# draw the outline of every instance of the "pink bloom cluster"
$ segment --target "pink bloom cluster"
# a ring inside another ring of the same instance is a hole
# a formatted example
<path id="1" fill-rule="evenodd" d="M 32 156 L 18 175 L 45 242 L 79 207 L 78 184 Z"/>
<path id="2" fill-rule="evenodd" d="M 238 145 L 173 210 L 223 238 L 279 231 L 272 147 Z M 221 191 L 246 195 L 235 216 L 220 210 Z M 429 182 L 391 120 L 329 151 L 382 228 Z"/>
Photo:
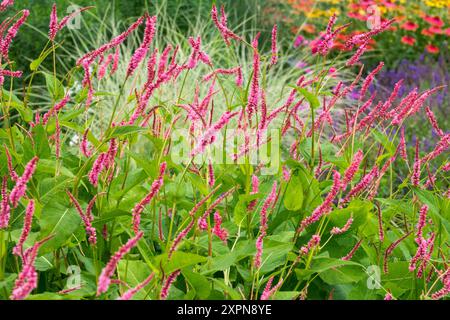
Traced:
<path id="1" fill-rule="evenodd" d="M 307 255 L 312 249 L 318 246 L 319 246 L 321 239 L 319 235 L 318 234 L 314 234 L 316 235 L 313 235 L 306 245 L 301 247 L 300 250 L 300 254 L 298 258 L 303 255 Z"/>
<path id="2" fill-rule="evenodd" d="M 97 296 L 107 291 L 111 282 L 111 278 L 119 262 L 130 250 L 136 246 L 138 242 L 143 236 L 143 232 L 138 232 L 133 238 L 129 239 L 127 243 L 120 247 L 118 251 L 113 255 L 108 263 L 102 271 L 99 277 L 98 281 L 97 292 Z"/>
<path id="3" fill-rule="evenodd" d="M 269 208 L 275 204 L 277 193 L 277 182 L 275 181 L 273 185 L 270 193 L 267 197 L 261 209 L 260 216 L 260 233 L 257 239 L 256 243 L 256 247 L 257 251 L 254 260 L 254 264 L 255 268 L 259 268 L 261 265 L 261 261 L 263 249 L 263 240 L 266 235 L 267 230 L 268 226 L 268 216 L 267 218 Z"/>
<path id="4" fill-rule="evenodd" d="M 24 222 L 21 234 L 19 240 L 16 245 L 13 249 L 13 254 L 17 255 L 18 256 L 23 257 L 23 246 L 31 230 L 32 223 L 34 211 L 35 211 L 35 204 L 34 200 L 30 200 L 25 211 Z"/>
<path id="5" fill-rule="evenodd" d="M 358 249 L 361 245 L 362 244 L 362 240 L 363 239 L 359 240 L 349 253 L 345 256 L 341 258 L 342 260 L 346 261 L 351 260 L 353 256 Z"/>
<path id="6" fill-rule="evenodd" d="M 38 275 L 34 265 L 39 249 L 45 242 L 49 240 L 53 236 L 49 236 L 37 242 L 30 248 L 25 251 L 22 257 L 22 263 L 23 263 L 21 271 L 16 279 L 14 287 L 12 293 L 10 297 L 11 300 L 22 300 L 26 298 L 37 286 Z"/>
<path id="7" fill-rule="evenodd" d="M 153 198 L 157 195 L 163 184 L 164 180 L 164 175 L 167 166 L 166 162 L 162 162 L 160 166 L 158 178 L 153 181 L 150 191 L 133 209 L 133 229 L 135 233 L 138 233 L 140 224 L 141 218 L 140 218 L 145 206 L 149 204 Z"/>
<path id="8" fill-rule="evenodd" d="M 119 296 L 118 300 L 129 300 L 133 298 L 135 294 L 149 284 L 154 277 L 154 273 L 151 273 L 146 279 L 137 285 L 135 287 L 128 290 L 120 297 Z"/>
<path id="9" fill-rule="evenodd" d="M 272 276 L 268 281 L 264 290 L 260 298 L 260 300 L 267 300 L 280 288 L 283 283 L 283 279 L 281 277 L 278 283 L 273 287 L 271 288 L 273 281 L 274 277 Z"/>
<path id="10" fill-rule="evenodd" d="M 353 218 L 351 217 L 347 220 L 346 224 L 341 228 L 335 227 L 334 226 L 330 232 L 331 234 L 336 235 L 341 234 L 349 230 L 353 222 Z"/>
<path id="11" fill-rule="evenodd" d="M 198 221 L 198 225 L 201 231 L 202 230 L 207 230 L 208 226 L 206 219 L 221 202 L 227 197 L 233 193 L 236 189 L 237 188 L 231 188 L 231 189 L 227 191 L 222 194 L 211 204 L 200 218 Z"/>
<path id="12" fill-rule="evenodd" d="M 75 11 L 69 15 L 64 17 L 59 23 L 58 21 L 57 12 L 57 8 L 56 3 L 53 5 L 50 17 L 49 32 L 49 37 L 52 42 L 55 38 L 57 33 L 58 32 L 73 18 L 80 13 L 93 7 L 87 7 L 79 9 Z"/>
<path id="13" fill-rule="evenodd" d="M 327 196 L 321 205 L 316 208 L 311 215 L 303 219 L 298 230 L 299 233 L 304 230 L 308 226 L 317 221 L 324 215 L 330 212 L 332 205 L 333 201 L 338 194 L 341 189 L 341 177 L 338 171 L 334 171 L 333 180 L 333 184 L 331 189 Z"/>
<path id="14" fill-rule="evenodd" d="M 9 226 L 10 214 L 11 214 L 10 210 L 9 199 L 7 189 L 7 178 L 5 175 L 2 180 L 1 194 L 0 211 L 0 229 L 4 229 L 8 227 Z"/>
<path id="15" fill-rule="evenodd" d="M 234 33 L 228 28 L 227 23 L 227 18 L 224 11 L 224 7 L 222 5 L 221 10 L 221 15 L 220 22 L 218 17 L 217 6 L 213 5 L 211 13 L 211 17 L 214 23 L 221 34 L 221 35 L 227 46 L 231 45 L 230 44 L 230 39 L 238 40 L 242 39 Z"/>
<path id="16" fill-rule="evenodd" d="M 146 17 L 146 25 L 144 33 L 144 37 L 143 41 L 141 45 L 134 53 L 129 64 L 127 72 L 128 77 L 132 75 L 137 67 L 140 63 L 145 57 L 148 51 L 150 45 L 154 37 L 156 30 L 156 24 L 157 16 L 151 17 Z"/>
<path id="17" fill-rule="evenodd" d="M 66 191 L 71 201 L 74 205 L 80 216 L 84 224 L 86 232 L 88 236 L 89 243 L 93 245 L 96 245 L 97 239 L 96 234 L 96 230 L 92 225 L 94 218 L 92 214 L 92 209 L 95 203 L 97 197 L 95 196 L 91 200 L 88 205 L 85 212 L 84 213 L 79 203 L 75 197 L 68 191 Z"/>
<path id="18" fill-rule="evenodd" d="M 165 284 L 164 285 L 161 290 L 160 296 L 161 300 L 165 300 L 168 296 L 170 288 L 171 287 L 173 283 L 181 272 L 181 270 L 176 270 L 176 271 L 170 274 L 166 280 Z"/>
<path id="19" fill-rule="evenodd" d="M 24 24 L 30 13 L 27 9 L 22 11 L 22 16 L 9 28 L 5 36 L 1 39 L 0 40 L 0 52 L 2 56 L 6 59 L 8 59 L 9 48 L 13 39 L 15 38 L 20 27 Z"/>
<path id="20" fill-rule="evenodd" d="M 32 177 L 36 168 L 39 157 L 35 157 L 29 161 L 25 168 L 23 175 L 19 178 L 17 179 L 16 184 L 12 190 L 10 194 L 10 201 L 13 207 L 16 208 L 20 200 L 25 194 L 28 182 Z"/>
<path id="21" fill-rule="evenodd" d="M 417 277 L 421 278 L 426 267 L 431 257 L 432 252 L 434 247 L 435 234 L 433 232 L 428 240 L 424 238 L 423 231 L 427 221 L 428 205 L 423 205 L 419 212 L 419 219 L 416 228 L 416 233 L 415 242 L 419 245 L 416 253 L 410 262 L 409 269 L 411 272 L 414 271 L 419 260 L 422 260 L 417 273 Z"/>
<path id="22" fill-rule="evenodd" d="M 89 173 L 88 178 L 90 182 L 94 187 L 98 187 L 99 178 L 100 174 L 104 171 L 111 170 L 110 174 L 114 173 L 113 172 L 114 166 L 114 160 L 116 156 L 117 152 L 117 141 L 114 137 L 110 141 L 109 150 L 100 154 L 95 161 Z M 83 146 L 83 141 L 82 144 Z"/>
<path id="23" fill-rule="evenodd" d="M 228 231 L 221 226 L 222 222 L 222 218 L 219 211 L 216 211 L 214 215 L 214 220 L 215 224 L 213 229 L 212 232 L 218 237 L 225 243 L 226 243 L 228 236 Z"/>

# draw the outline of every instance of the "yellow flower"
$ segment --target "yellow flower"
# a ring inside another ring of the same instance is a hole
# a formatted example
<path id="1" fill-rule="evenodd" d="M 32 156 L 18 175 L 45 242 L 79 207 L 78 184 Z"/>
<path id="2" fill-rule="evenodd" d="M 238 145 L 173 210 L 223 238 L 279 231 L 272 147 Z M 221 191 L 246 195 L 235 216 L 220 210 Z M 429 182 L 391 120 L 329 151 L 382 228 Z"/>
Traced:
<path id="1" fill-rule="evenodd" d="M 426 6 L 430 7 L 439 8 L 450 7 L 450 0 L 424 0 Z"/>

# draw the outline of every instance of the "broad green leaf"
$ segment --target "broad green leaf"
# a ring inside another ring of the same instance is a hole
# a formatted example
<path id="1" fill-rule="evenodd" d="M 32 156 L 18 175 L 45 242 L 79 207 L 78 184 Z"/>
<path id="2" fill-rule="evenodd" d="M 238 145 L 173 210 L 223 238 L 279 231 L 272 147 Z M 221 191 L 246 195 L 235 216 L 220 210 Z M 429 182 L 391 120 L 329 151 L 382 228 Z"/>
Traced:
<path id="1" fill-rule="evenodd" d="M 119 261 L 117 271 L 118 269 L 119 278 L 125 282 L 132 287 L 136 286 L 150 276 L 151 272 L 150 268 L 142 261 L 138 260 L 127 260 L 123 259 Z M 145 287 L 135 294 L 134 299 L 141 300 L 146 298 L 148 299 L 151 292 L 150 288 L 152 281 L 150 284 Z"/>
<path id="2" fill-rule="evenodd" d="M 186 270 L 182 270 L 182 273 L 185 278 L 189 284 L 193 287 L 196 293 L 198 298 L 203 300 L 207 298 L 210 295 L 211 291 L 211 286 L 207 278 L 204 276 L 198 273 L 185 269 Z"/>
<path id="3" fill-rule="evenodd" d="M 191 253 L 187 253 L 180 251 L 175 251 L 172 255 L 170 259 L 168 259 L 168 255 L 164 254 L 154 257 L 153 261 L 153 265 L 157 266 L 162 268 L 166 274 L 173 272 L 179 269 L 183 269 L 183 268 L 204 262 L 208 259 L 196 254 Z"/>
<path id="4" fill-rule="evenodd" d="M 66 204 L 61 203 L 57 201 L 49 201 L 42 209 L 41 217 L 40 217 L 39 222 L 41 229 L 39 239 L 45 238 L 46 236 L 53 235 L 53 237 L 43 245 L 40 252 L 45 253 L 59 248 L 65 244 L 70 239 L 72 235 L 81 225 L 81 219 L 75 208 Z M 55 199 L 64 197 L 64 193 L 63 194 L 55 195 Z"/>
<path id="5" fill-rule="evenodd" d="M 62 99 L 63 99 L 65 94 L 64 87 L 60 81 L 53 75 L 48 73 L 44 73 L 47 89 L 50 95 L 55 102 L 57 102 Z"/>
<path id="6" fill-rule="evenodd" d="M 292 176 L 287 187 L 284 197 L 284 205 L 288 210 L 292 211 L 296 211 L 302 208 L 303 203 L 304 193 L 301 179 L 297 176 Z"/>

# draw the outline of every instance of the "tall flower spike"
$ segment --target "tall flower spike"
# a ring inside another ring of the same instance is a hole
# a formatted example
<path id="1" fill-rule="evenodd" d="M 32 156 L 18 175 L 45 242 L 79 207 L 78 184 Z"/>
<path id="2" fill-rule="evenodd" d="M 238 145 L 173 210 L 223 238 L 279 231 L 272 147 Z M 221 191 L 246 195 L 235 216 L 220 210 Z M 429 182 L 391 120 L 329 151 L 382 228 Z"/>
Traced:
<path id="1" fill-rule="evenodd" d="M 154 277 L 154 273 L 151 273 L 146 279 L 133 288 L 130 289 L 123 294 L 118 300 L 129 300 L 133 298 L 135 294 L 149 284 Z"/>
<path id="2" fill-rule="evenodd" d="M 234 191 L 238 188 L 234 187 L 221 194 L 207 209 L 198 221 L 198 225 L 201 230 L 206 230 L 208 226 L 206 219 L 213 211 L 223 200 L 234 192 Z"/>
<path id="3" fill-rule="evenodd" d="M 99 176 L 103 169 L 105 168 L 105 164 L 107 160 L 107 154 L 105 153 L 101 153 L 97 158 L 94 163 L 90 172 L 88 176 L 88 178 L 90 182 L 94 187 L 98 187 L 98 182 Z"/>
<path id="4" fill-rule="evenodd" d="M 404 127 L 402 127 L 400 135 L 400 140 L 398 148 L 400 156 L 406 161 L 407 161 L 406 145 L 405 136 L 405 131 Z"/>
<path id="5" fill-rule="evenodd" d="M 267 218 L 269 208 L 274 204 L 276 200 L 277 190 L 277 182 L 275 181 L 273 185 L 270 193 L 267 197 L 261 209 L 260 216 L 260 234 L 256 242 L 256 247 L 257 251 L 254 260 L 254 266 L 257 270 L 261 265 L 261 261 L 263 249 L 263 240 L 266 235 L 266 233 L 268 226 L 268 216 Z"/>
<path id="6" fill-rule="evenodd" d="M 336 235 L 341 234 L 349 230 L 353 222 L 353 218 L 351 216 L 346 223 L 342 228 L 334 227 L 332 229 L 330 233 L 334 235 Z"/>
<path id="7" fill-rule="evenodd" d="M 156 19 L 157 21 L 156 15 L 152 17 L 147 17 L 145 23 L 146 25 L 144 33 L 144 37 L 143 41 L 141 45 L 135 52 L 132 57 L 128 67 L 127 73 L 127 77 L 132 76 L 135 70 L 141 62 L 145 57 L 148 51 L 150 45 L 154 37 L 156 29 Z"/>
<path id="8" fill-rule="evenodd" d="M 277 39 L 277 26 L 276 23 L 273 27 L 272 31 L 271 46 L 271 55 L 272 53 L 270 65 L 274 65 L 277 63 L 278 59 Z"/>
<path id="9" fill-rule="evenodd" d="M 238 112 L 234 112 L 226 111 L 217 122 L 208 129 L 206 131 L 203 135 L 199 140 L 199 141 L 191 153 L 191 156 L 195 156 L 200 153 L 204 152 L 206 146 L 214 142 L 216 134 L 235 116 L 239 113 Z"/>
<path id="10" fill-rule="evenodd" d="M 341 179 L 339 172 L 335 170 L 333 177 L 333 184 L 331 189 L 327 196 L 321 205 L 320 205 L 313 211 L 311 215 L 303 219 L 298 230 L 299 233 L 304 230 L 308 226 L 319 220 L 322 216 L 328 213 L 331 209 L 332 202 L 338 194 L 341 189 Z"/>
<path id="11" fill-rule="evenodd" d="M 157 194 L 161 188 L 163 184 L 164 180 L 164 174 L 166 170 L 167 166 L 166 162 L 162 162 L 160 166 L 159 173 L 158 177 L 152 183 L 150 191 L 145 198 L 142 199 L 133 209 L 133 231 L 138 234 L 141 219 L 141 215 L 146 205 L 148 205 L 151 201 Z"/>
<path id="12" fill-rule="evenodd" d="M 181 270 L 176 270 L 176 271 L 170 274 L 167 279 L 164 285 L 161 290 L 160 296 L 161 300 L 165 300 L 168 296 L 170 288 L 171 287 L 173 283 L 181 272 Z"/>
<path id="13" fill-rule="evenodd" d="M 7 59 L 8 58 L 9 48 L 13 39 L 15 38 L 19 29 L 25 22 L 28 17 L 30 12 L 26 9 L 22 11 L 22 15 L 8 30 L 5 36 L 0 42 L 0 51 L 3 56 L 3 58 Z"/>
<path id="14" fill-rule="evenodd" d="M 438 123 L 434 114 L 431 110 L 429 106 L 427 106 L 426 109 L 426 113 L 430 123 L 437 134 L 441 137 L 445 134 L 444 133 L 439 127 Z"/>
<path id="15" fill-rule="evenodd" d="M 4 145 L 5 153 L 5 154 L 7 158 L 7 164 L 9 173 L 11 180 L 16 182 L 19 178 L 13 167 L 12 163 L 12 159 L 9 151 L 6 145 Z"/>
<path id="16" fill-rule="evenodd" d="M 92 153 L 88 146 L 88 140 L 89 128 L 87 128 L 83 134 L 81 143 L 80 144 L 80 150 L 83 155 L 88 158 L 89 157 L 90 157 Z"/>
<path id="17" fill-rule="evenodd" d="M 23 228 L 19 240 L 16 245 L 13 249 L 13 254 L 14 254 L 21 257 L 23 256 L 23 246 L 31 230 L 32 223 L 34 211 L 35 209 L 35 204 L 34 200 L 31 199 L 28 204 L 25 212 Z"/>
<path id="18" fill-rule="evenodd" d="M 70 100 L 70 96 L 68 95 L 66 95 L 63 99 L 52 107 L 43 117 L 43 121 L 42 121 L 44 125 L 47 124 L 48 121 L 50 117 L 56 115 Z"/>
<path id="19" fill-rule="evenodd" d="M 226 244 L 228 236 L 228 231 L 221 226 L 222 222 L 222 218 L 219 211 L 215 211 L 217 212 L 214 215 L 214 219 L 215 225 L 213 229 L 213 234 L 214 234 L 218 237 Z"/>
<path id="20" fill-rule="evenodd" d="M 28 181 L 32 178 L 32 174 L 33 175 L 37 165 L 37 163 L 39 159 L 38 157 L 34 157 L 26 166 L 23 175 L 19 178 L 17 179 L 16 184 L 12 191 L 11 192 L 10 197 L 10 201 L 13 207 L 16 208 L 20 199 L 25 195 L 26 190 Z"/>
<path id="21" fill-rule="evenodd" d="M 347 255 L 342 258 L 342 260 L 347 261 L 351 260 L 353 256 L 358 249 L 361 245 L 362 244 L 362 240 L 363 239 L 359 240 L 353 248 Z"/>
<path id="22" fill-rule="evenodd" d="M 260 90 L 259 89 L 260 62 L 260 57 L 258 51 L 258 39 L 260 34 L 258 33 L 255 37 L 252 43 L 253 51 L 253 72 L 251 85 L 246 110 L 247 108 L 248 118 L 251 119 L 253 113 L 256 111 L 258 104 Z"/>
<path id="23" fill-rule="evenodd" d="M 421 160 L 419 156 L 419 141 L 417 137 L 416 141 L 415 154 L 415 161 L 413 167 L 413 172 L 412 174 L 411 181 L 414 186 L 418 186 L 420 182 L 421 168 Z"/>
<path id="24" fill-rule="evenodd" d="M 280 288 L 283 283 L 283 279 L 281 277 L 278 283 L 272 288 L 271 287 L 273 280 L 273 275 L 268 281 L 264 290 L 261 296 L 260 300 L 267 300 Z"/>
<path id="25" fill-rule="evenodd" d="M 358 150 L 356 154 L 354 156 L 352 162 L 345 172 L 342 181 L 342 187 L 341 185 L 342 190 L 346 190 L 347 184 L 351 182 L 360 165 L 362 160 L 363 160 L 364 155 L 362 151 L 363 150 Z"/>
<path id="26" fill-rule="evenodd" d="M 78 212 L 83 222 L 85 227 L 86 233 L 88 236 L 88 240 L 90 244 L 95 245 L 97 241 L 96 233 L 96 229 L 92 226 L 93 218 L 92 213 L 92 209 L 94 205 L 97 196 L 94 196 L 92 200 L 89 203 L 86 209 L 86 212 L 84 213 L 79 203 L 75 197 L 68 191 L 66 191 L 71 201 L 74 205 Z"/>
<path id="27" fill-rule="evenodd" d="M 9 200 L 7 190 L 7 178 L 5 175 L 2 180 L 1 194 L 0 213 L 0 229 L 4 229 L 8 227 L 9 225 L 10 215 L 10 211 Z"/>
<path id="28" fill-rule="evenodd" d="M 55 2 L 52 7 L 52 10 L 50 15 L 49 32 L 49 39 L 53 41 L 55 37 L 58 30 L 58 26 L 57 7 Z"/>
<path id="29" fill-rule="evenodd" d="M 8 8 L 7 7 L 14 5 L 14 0 L 3 0 L 0 4 L 0 12 L 4 11 Z"/>
<path id="30" fill-rule="evenodd" d="M 358 62 L 359 62 L 360 57 L 363 55 L 367 48 L 368 44 L 367 42 L 365 43 L 364 43 L 359 47 L 355 53 L 346 63 L 346 65 L 347 67 L 352 66 Z"/>
<path id="31" fill-rule="evenodd" d="M 108 263 L 102 271 L 99 277 L 98 281 L 97 292 L 97 296 L 107 291 L 111 282 L 111 278 L 114 273 L 117 266 L 119 262 L 130 250 L 136 246 L 138 242 L 143 236 L 143 232 L 138 232 L 135 237 L 129 239 L 127 243 L 125 244 L 113 255 Z"/>

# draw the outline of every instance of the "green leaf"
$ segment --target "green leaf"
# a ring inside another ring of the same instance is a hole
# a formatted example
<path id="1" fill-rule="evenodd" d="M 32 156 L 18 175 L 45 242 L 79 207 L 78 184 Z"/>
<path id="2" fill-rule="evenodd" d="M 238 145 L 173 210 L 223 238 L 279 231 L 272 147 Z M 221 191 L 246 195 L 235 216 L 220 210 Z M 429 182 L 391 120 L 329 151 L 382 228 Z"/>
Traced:
<path id="1" fill-rule="evenodd" d="M 81 219 L 75 208 L 71 207 L 67 204 L 64 204 L 57 201 L 50 201 L 43 207 L 39 223 L 41 227 L 40 235 L 40 239 L 47 237 L 45 236 L 53 235 L 53 237 L 43 245 L 40 252 L 45 253 L 59 248 L 65 244 L 70 239 L 72 235 L 81 225 Z M 55 195 L 55 199 L 62 198 L 66 195 L 61 194 Z"/>
<path id="2" fill-rule="evenodd" d="M 108 129 L 104 136 L 106 136 L 110 138 L 117 138 L 136 133 L 144 132 L 148 130 L 148 129 L 138 126 L 118 126 L 120 127 L 116 127 Z"/>
<path id="3" fill-rule="evenodd" d="M 182 270 L 182 274 L 186 279 L 189 284 L 193 287 L 196 293 L 198 298 L 203 300 L 207 298 L 210 295 L 211 291 L 211 286 L 207 278 L 204 276 L 198 273 L 188 270 Z"/>
<path id="4" fill-rule="evenodd" d="M 136 286 L 150 276 L 151 272 L 150 268 L 143 261 L 137 260 L 120 260 L 117 269 L 119 274 L 119 278 L 125 282 L 132 287 Z M 151 287 L 151 283 L 135 294 L 134 299 L 141 300 L 147 298 L 151 292 L 150 287 Z"/>
<path id="5" fill-rule="evenodd" d="M 302 208 L 303 203 L 304 193 L 301 179 L 297 176 L 292 176 L 286 190 L 284 197 L 284 205 L 288 210 L 292 211 L 296 211 Z"/>
<path id="6" fill-rule="evenodd" d="M 10 106 L 18 111 L 21 117 L 25 122 L 29 122 L 33 120 L 33 114 L 31 109 L 24 106 L 23 102 L 15 95 L 9 91 L 2 89 L 2 98 L 4 102 L 5 103 L 9 103 Z"/>
<path id="7" fill-rule="evenodd" d="M 310 92 L 303 88 L 297 87 L 294 88 L 305 97 L 308 101 L 312 109 L 315 109 L 319 107 L 320 105 L 320 103 L 318 97 L 314 94 Z"/>
<path id="8" fill-rule="evenodd" d="M 48 73 L 44 73 L 47 89 L 50 95 L 54 101 L 58 101 L 64 98 L 65 92 L 64 87 L 60 81 L 53 75 Z"/>
<path id="9" fill-rule="evenodd" d="M 239 199 L 234 209 L 234 211 L 233 220 L 236 225 L 239 226 L 246 220 L 247 216 L 249 213 L 247 208 L 250 202 L 259 198 L 261 194 L 254 194 L 252 195 L 239 195 Z"/>
<path id="10" fill-rule="evenodd" d="M 205 262 L 207 258 L 196 254 L 181 252 L 183 251 L 175 251 L 169 261 L 167 253 L 154 257 L 153 264 L 154 265 L 162 268 L 166 274 L 173 272 L 179 269 L 183 269 L 183 268 Z"/>

